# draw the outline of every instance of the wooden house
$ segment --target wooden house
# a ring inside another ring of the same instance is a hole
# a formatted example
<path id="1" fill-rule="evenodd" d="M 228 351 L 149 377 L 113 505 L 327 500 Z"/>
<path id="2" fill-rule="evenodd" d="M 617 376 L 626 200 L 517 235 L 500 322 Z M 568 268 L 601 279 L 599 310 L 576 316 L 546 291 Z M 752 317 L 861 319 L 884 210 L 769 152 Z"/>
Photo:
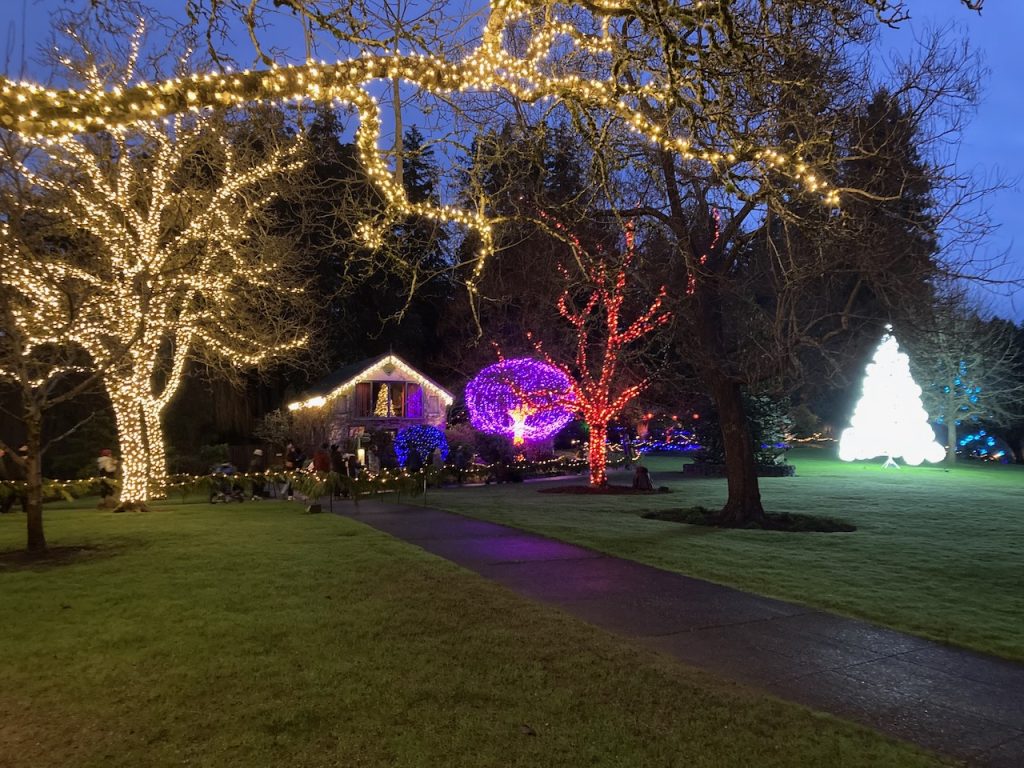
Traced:
<path id="1" fill-rule="evenodd" d="M 360 436 L 371 430 L 397 431 L 403 427 L 418 424 L 432 425 L 444 429 L 447 411 L 453 400 L 453 395 L 391 352 L 345 366 L 331 373 L 287 405 L 295 421 L 299 439 L 308 440 L 310 445 L 326 442 L 349 447 Z"/>

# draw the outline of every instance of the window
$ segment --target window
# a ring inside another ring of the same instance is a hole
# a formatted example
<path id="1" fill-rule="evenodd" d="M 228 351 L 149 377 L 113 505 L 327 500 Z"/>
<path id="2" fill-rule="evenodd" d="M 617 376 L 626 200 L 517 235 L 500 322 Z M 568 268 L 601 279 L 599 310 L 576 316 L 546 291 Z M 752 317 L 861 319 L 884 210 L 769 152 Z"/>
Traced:
<path id="1" fill-rule="evenodd" d="M 405 382 L 394 382 L 389 384 L 390 390 L 390 414 L 392 417 L 401 418 L 405 417 Z"/>
<path id="2" fill-rule="evenodd" d="M 406 383 L 405 404 L 406 402 L 405 414 L 406 418 L 415 419 L 419 419 L 423 417 L 423 393 L 420 385 L 413 383 Z"/>
<path id="3" fill-rule="evenodd" d="M 365 418 L 372 415 L 373 409 L 371 386 L 371 382 L 361 382 L 356 384 L 354 401 L 353 416 L 357 418 Z"/>
<path id="4" fill-rule="evenodd" d="M 398 382 L 374 381 L 356 383 L 353 401 L 352 418 L 379 418 L 420 419 L 424 417 L 425 395 L 420 385 L 412 382 Z"/>

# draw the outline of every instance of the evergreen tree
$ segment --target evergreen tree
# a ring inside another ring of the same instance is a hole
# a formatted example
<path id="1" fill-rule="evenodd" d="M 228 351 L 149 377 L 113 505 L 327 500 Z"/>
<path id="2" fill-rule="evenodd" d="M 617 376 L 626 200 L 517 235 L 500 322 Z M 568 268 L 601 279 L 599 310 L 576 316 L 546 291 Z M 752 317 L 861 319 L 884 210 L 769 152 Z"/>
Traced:
<path id="1" fill-rule="evenodd" d="M 468 378 L 495 359 L 489 342 L 498 342 L 508 354 L 531 354 L 525 335 L 532 329 L 556 326 L 561 322 L 556 303 L 565 283 L 558 268 L 566 255 L 564 243 L 543 222 L 542 212 L 549 212 L 580 236 L 588 247 L 598 241 L 612 241 L 617 231 L 614 222 L 604 223 L 594 212 L 595 187 L 589 172 L 591 162 L 577 134 L 567 125 L 524 127 L 506 122 L 499 128 L 480 132 L 471 147 L 471 166 L 463 176 L 461 196 L 465 206 L 482 197 L 490 215 L 499 221 L 494 232 L 501 256 L 489 261 L 472 297 L 460 290 L 445 310 L 442 331 L 448 353 L 437 364 Z M 456 253 L 456 262 L 471 265 L 477 244 L 473 238 L 465 238 Z M 476 303 L 478 314 L 474 317 L 471 301 Z M 468 268 L 459 275 L 464 279 L 469 275 Z"/>
<path id="2" fill-rule="evenodd" d="M 845 461 L 887 456 L 886 466 L 896 466 L 894 459 L 901 456 L 912 466 L 926 460 L 934 463 L 942 460 L 945 453 L 943 447 L 936 441 L 921 400 L 921 390 L 911 375 L 908 355 L 901 352 L 894 336 L 886 333 L 879 345 L 871 362 L 866 368 L 862 396 L 855 409 L 850 426 L 840 437 L 839 458 Z"/>
<path id="3" fill-rule="evenodd" d="M 374 411 L 374 415 L 380 417 L 390 417 L 392 414 L 391 408 L 390 391 L 388 384 L 384 384 L 379 389 Z"/>

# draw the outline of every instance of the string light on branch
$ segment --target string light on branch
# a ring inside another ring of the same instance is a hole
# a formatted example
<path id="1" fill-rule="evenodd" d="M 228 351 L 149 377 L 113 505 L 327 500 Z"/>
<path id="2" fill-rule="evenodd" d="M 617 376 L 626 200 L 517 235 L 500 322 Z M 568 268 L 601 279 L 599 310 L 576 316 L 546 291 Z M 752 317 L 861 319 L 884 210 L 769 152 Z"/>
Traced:
<path id="1" fill-rule="evenodd" d="M 649 379 L 645 377 L 630 385 L 623 386 L 622 357 L 627 347 L 669 321 L 671 314 L 660 309 L 666 296 L 666 287 L 662 285 L 648 309 L 626 324 L 620 314 L 627 294 L 628 273 L 636 252 L 635 233 L 631 222 L 626 225 L 625 250 L 617 270 L 609 272 L 606 258 L 596 258 L 584 249 L 578 237 L 559 221 L 541 211 L 542 218 L 565 235 L 578 263 L 584 266 L 587 279 L 593 288 L 578 309 L 573 306 L 571 292 L 567 288 L 558 301 L 559 314 L 575 328 L 577 340 L 575 360 L 572 367 L 555 360 L 544 349 L 541 340 L 534 340 L 536 351 L 551 365 L 562 371 L 571 380 L 573 401 L 582 413 L 590 428 L 588 458 L 591 485 L 606 485 L 608 425 L 624 407 L 647 387 Z M 600 360 L 591 360 L 591 349 L 600 350 Z M 599 341 L 591 338 L 595 329 L 600 329 Z M 563 266 L 562 272 L 568 284 L 569 276 Z"/>
<path id="2" fill-rule="evenodd" d="M 91 258 L 49 252 L 35 257 L 6 224 L 0 225 L 0 270 L 11 290 L 11 315 L 29 349 L 50 343 L 68 343 L 85 353 L 101 375 L 114 410 L 122 460 L 121 504 L 137 504 L 162 493 L 167 471 L 161 417 L 182 382 L 188 360 L 203 352 L 237 366 L 253 366 L 306 343 L 304 332 L 264 330 L 253 314 L 263 307 L 247 303 L 247 295 L 277 287 L 284 266 L 270 254 L 252 246 L 249 223 L 276 198 L 263 183 L 299 167 L 302 144 L 295 140 L 257 156 L 243 155 L 226 137 L 222 125 L 206 114 L 139 123 L 133 131 L 114 132 L 103 143 L 73 134 L 40 138 L 38 144 L 49 160 L 46 164 L 23 162 L 17 170 L 28 184 L 51 195 L 50 217 L 69 227 Z M 209 178 L 198 180 L 188 170 L 201 153 Z M 98 70 L 89 81 L 101 83 Z"/>
<path id="3" fill-rule="evenodd" d="M 706 162 L 725 178 L 740 165 L 755 173 L 784 175 L 831 207 L 838 204 L 839 193 L 812 170 L 801 155 L 751 143 L 741 136 L 732 137 L 732 146 L 700 146 L 693 136 L 678 136 L 640 105 L 670 106 L 679 100 L 678 83 L 654 79 L 634 84 L 619 77 L 606 65 L 617 44 L 608 21 L 633 14 L 629 3 L 587 3 L 587 9 L 599 23 L 593 32 L 585 21 L 571 22 L 548 13 L 541 21 L 531 0 L 493 0 L 480 41 L 460 60 L 450 61 L 439 56 L 395 53 L 361 56 L 329 64 L 323 61 L 252 71 L 193 74 L 152 83 L 122 84 L 108 90 L 93 82 L 84 90 L 58 89 L 0 78 L 0 125 L 39 139 L 100 130 L 117 131 L 170 115 L 258 102 L 277 104 L 302 100 L 335 101 L 355 109 L 359 119 L 356 141 L 360 161 L 396 215 L 415 215 L 468 228 L 479 236 L 479 252 L 470 287 L 479 276 L 495 247 L 491 221 L 482 211 L 409 200 L 380 148 L 381 122 L 379 106 L 367 88 L 376 81 L 401 79 L 421 92 L 447 97 L 466 91 L 502 92 L 526 102 L 554 100 L 606 114 L 649 142 L 684 159 Z M 718 3 L 692 2 L 676 20 L 687 18 L 694 29 L 717 24 L 728 38 L 727 10 Z M 520 22 L 529 29 L 530 36 L 523 51 L 510 50 L 511 30 Z M 367 225 L 359 229 L 369 245 L 379 246 L 381 228 Z M 580 54 L 578 72 L 557 66 L 571 50 Z"/>
<path id="4" fill-rule="evenodd" d="M 712 208 L 713 236 L 707 251 L 699 257 L 698 262 L 699 266 L 703 266 L 708 262 L 708 253 L 713 253 L 720 239 L 720 230 L 721 216 L 720 211 L 716 208 Z M 697 275 L 696 268 L 688 270 L 687 279 L 687 284 L 685 292 L 686 296 L 691 296 L 695 293 L 697 286 Z"/>

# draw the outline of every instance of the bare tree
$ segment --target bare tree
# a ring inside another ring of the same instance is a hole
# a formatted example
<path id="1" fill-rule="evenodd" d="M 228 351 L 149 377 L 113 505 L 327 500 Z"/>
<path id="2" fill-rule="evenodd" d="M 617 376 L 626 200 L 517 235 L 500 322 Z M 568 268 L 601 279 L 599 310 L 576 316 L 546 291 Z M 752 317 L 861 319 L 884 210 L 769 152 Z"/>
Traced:
<path id="1" fill-rule="evenodd" d="M 1016 340 L 1017 328 L 1006 321 L 985 318 L 967 302 L 959 291 L 938 300 L 928 322 L 922 322 L 911 339 L 911 361 L 917 381 L 922 385 L 924 404 L 932 419 L 946 428 L 947 463 L 955 464 L 958 445 L 958 431 L 961 426 L 974 429 L 984 425 L 1003 425 L 1024 418 L 1024 381 L 1020 376 L 1024 361 Z"/>
<path id="2" fill-rule="evenodd" d="M 727 462 L 728 498 L 719 518 L 724 524 L 743 525 L 764 520 L 752 436 L 743 404 L 744 389 L 791 389 L 810 353 L 836 368 L 848 346 L 929 297 L 928 280 L 943 272 L 965 273 L 964 264 L 941 264 L 935 258 L 939 227 L 952 224 L 979 193 L 933 150 L 956 133 L 960 111 L 971 106 L 978 78 L 972 60 L 958 50 L 932 46 L 920 66 L 904 70 L 890 92 L 872 106 L 871 75 L 859 55 L 861 41 L 869 39 L 871 26 L 856 3 L 735 4 L 720 38 L 741 40 L 725 52 L 675 18 L 624 21 L 618 38 L 631 43 L 615 50 L 617 71 L 627 87 L 679 94 L 676 100 L 640 96 L 639 111 L 670 135 L 688 134 L 719 150 L 694 155 L 662 145 L 650 150 L 634 139 L 635 125 L 579 125 L 583 136 L 609 165 L 607 198 L 620 215 L 635 215 L 660 227 L 672 249 L 664 269 L 681 268 L 674 293 L 680 347 L 714 400 L 720 417 Z M 761 146 L 757 161 L 730 155 L 729 147 Z M 692 71 L 671 62 L 699 60 L 696 77 L 682 76 Z M 959 196 L 941 198 L 941 191 L 962 189 Z"/>
<path id="3" fill-rule="evenodd" d="M 629 273 L 636 253 L 633 227 L 626 226 L 624 253 L 613 271 L 605 254 L 597 258 L 585 249 L 579 239 L 557 222 L 552 222 L 569 244 L 576 262 L 583 273 L 582 280 L 572 279 L 567 268 L 562 270 L 568 286 L 558 300 L 559 314 L 573 326 L 576 343 L 573 364 L 569 365 L 545 352 L 541 339 L 535 339 L 535 348 L 549 363 L 565 373 L 572 386 L 570 396 L 561 404 L 581 411 L 590 428 L 588 456 L 590 483 L 593 487 L 607 484 L 606 469 L 608 424 L 647 387 L 650 379 L 634 375 L 631 382 L 626 362 L 637 341 L 668 322 L 671 313 L 662 310 L 666 286 L 661 287 L 654 299 L 630 321 L 625 318 L 626 300 L 630 298 Z M 574 288 L 584 287 L 582 300 L 574 301 Z M 527 396 L 526 407 L 531 405 Z"/>

